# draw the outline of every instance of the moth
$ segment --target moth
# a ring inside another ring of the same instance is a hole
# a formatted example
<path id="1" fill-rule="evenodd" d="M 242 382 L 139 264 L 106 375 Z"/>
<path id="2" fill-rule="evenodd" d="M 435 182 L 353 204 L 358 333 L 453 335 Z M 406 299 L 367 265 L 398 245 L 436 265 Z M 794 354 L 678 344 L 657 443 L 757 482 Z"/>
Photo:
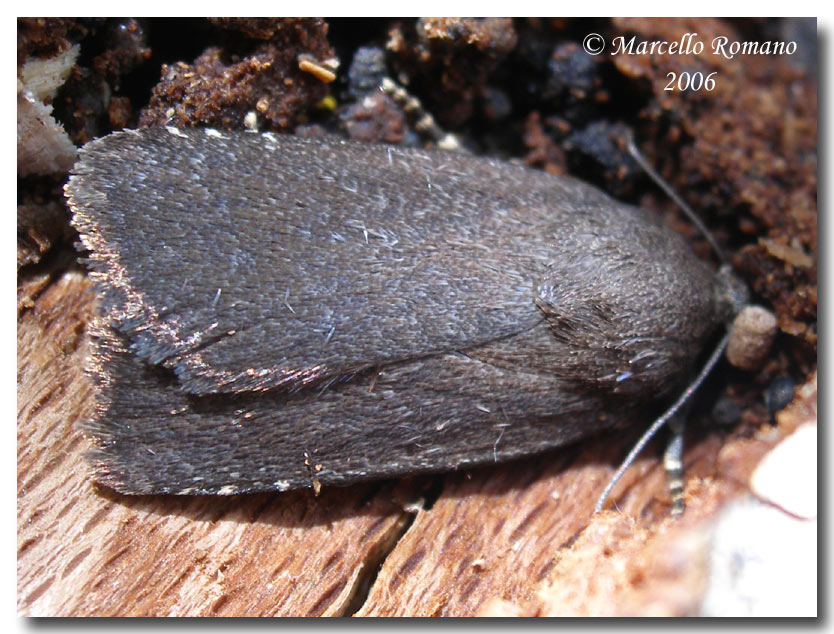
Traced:
<path id="1" fill-rule="evenodd" d="M 118 132 L 85 145 L 65 190 L 99 296 L 90 367 L 96 390 L 96 416 L 86 425 L 96 445 L 90 457 L 98 481 L 123 493 L 227 494 L 337 485 L 511 460 L 561 446 L 607 429 L 649 424 L 646 412 L 672 398 L 686 382 L 707 340 L 736 313 L 728 277 L 714 272 L 652 213 L 617 201 L 584 182 L 493 159 L 326 139 L 195 129 L 161 128 Z"/>

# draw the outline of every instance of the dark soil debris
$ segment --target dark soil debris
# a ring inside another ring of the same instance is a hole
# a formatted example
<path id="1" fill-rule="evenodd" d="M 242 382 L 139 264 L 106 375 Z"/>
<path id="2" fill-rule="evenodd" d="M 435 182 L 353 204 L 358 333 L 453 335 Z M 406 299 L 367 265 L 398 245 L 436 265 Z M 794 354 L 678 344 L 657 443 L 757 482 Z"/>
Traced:
<path id="1" fill-rule="evenodd" d="M 70 49 L 73 43 L 82 39 L 87 35 L 88 31 L 81 21 L 73 18 L 18 18 L 17 25 L 17 63 L 18 69 L 30 58 L 49 58 Z"/>
<path id="2" fill-rule="evenodd" d="M 398 144 L 402 142 L 407 130 L 406 117 L 400 108 L 387 96 L 378 92 L 374 94 L 370 94 L 357 103 L 350 105 L 340 116 L 348 136 L 352 139 L 368 142 L 380 142 L 392 144 Z"/>
<path id="3" fill-rule="evenodd" d="M 387 47 L 394 55 L 396 71 L 405 73 L 410 79 L 410 83 L 420 94 L 430 96 L 425 103 L 441 124 L 453 128 L 462 125 L 473 113 L 476 101 L 483 95 L 489 74 L 516 46 L 517 37 L 511 20 L 498 18 L 472 19 L 450 18 L 423 18 L 414 23 L 399 23 L 391 31 Z"/>
<path id="4" fill-rule="evenodd" d="M 141 113 L 140 126 L 147 127 L 166 124 L 184 127 L 211 126 L 226 129 L 242 128 L 244 117 L 254 109 L 264 129 L 286 130 L 297 124 L 306 122 L 308 116 L 306 109 L 321 101 L 328 93 L 328 87 L 314 76 L 299 69 L 298 56 L 304 53 L 320 60 L 331 59 L 334 54 L 327 41 L 327 24 L 319 19 L 289 19 L 275 23 L 270 21 L 268 29 L 259 20 L 257 29 L 246 21 L 228 21 L 223 24 L 250 32 L 254 29 L 260 39 L 270 32 L 270 39 L 257 45 L 253 51 L 243 59 L 237 59 L 219 47 L 210 47 L 191 64 L 183 62 L 162 66 L 162 80 L 154 89 L 148 107 Z"/>

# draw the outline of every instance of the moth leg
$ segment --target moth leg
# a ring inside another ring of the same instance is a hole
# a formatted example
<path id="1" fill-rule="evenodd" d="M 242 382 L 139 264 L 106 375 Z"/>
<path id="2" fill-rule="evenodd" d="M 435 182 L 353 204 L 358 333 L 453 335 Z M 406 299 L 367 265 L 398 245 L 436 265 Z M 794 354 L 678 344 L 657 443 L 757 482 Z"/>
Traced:
<path id="1" fill-rule="evenodd" d="M 661 427 L 671 420 L 677 418 L 686 413 L 682 408 L 706 378 L 714 367 L 722 357 L 730 339 L 730 334 L 726 333 L 696 377 L 671 406 L 661 416 L 656 419 L 631 450 L 598 499 L 594 512 L 597 513 L 601 511 L 610 492 L 640 452 Z M 681 464 L 682 440 L 680 449 L 677 453 L 677 462 Z"/>
<path id="2" fill-rule="evenodd" d="M 671 516 L 678 516 L 683 513 L 685 506 L 683 494 L 684 490 L 683 473 L 683 456 L 685 421 L 685 417 L 679 415 L 673 417 L 669 422 L 671 436 L 664 454 L 664 467 L 666 471 L 670 493 L 672 500 Z"/>

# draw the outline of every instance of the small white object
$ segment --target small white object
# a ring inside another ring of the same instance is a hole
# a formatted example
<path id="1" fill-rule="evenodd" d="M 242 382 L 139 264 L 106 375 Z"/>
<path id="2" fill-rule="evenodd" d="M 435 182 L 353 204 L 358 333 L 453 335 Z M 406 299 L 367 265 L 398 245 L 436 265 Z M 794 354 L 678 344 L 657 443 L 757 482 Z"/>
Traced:
<path id="1" fill-rule="evenodd" d="M 817 513 L 817 427 L 814 423 L 801 426 L 791 435 L 786 438 L 762 459 L 752 475 L 750 485 L 753 492 L 758 498 L 775 505 L 795 516 L 803 518 L 815 518 Z"/>

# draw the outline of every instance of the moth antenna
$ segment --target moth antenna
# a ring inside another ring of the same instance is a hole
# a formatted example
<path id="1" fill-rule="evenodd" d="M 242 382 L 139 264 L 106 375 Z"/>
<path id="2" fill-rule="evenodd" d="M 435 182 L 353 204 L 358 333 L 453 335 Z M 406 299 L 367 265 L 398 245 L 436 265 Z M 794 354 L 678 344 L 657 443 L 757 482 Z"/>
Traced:
<path id="1" fill-rule="evenodd" d="M 627 135 L 626 145 L 629 153 L 640 166 L 665 193 L 680 207 L 711 245 L 717 256 L 722 264 L 727 262 L 725 255 L 715 239 L 699 217 L 691 208 L 663 178 L 659 174 L 649 163 L 637 147 L 630 130 Z"/>
<path id="2" fill-rule="evenodd" d="M 384 77 L 380 84 L 380 91 L 387 95 L 401 107 L 407 116 L 415 120 L 414 127 L 417 132 L 426 136 L 433 140 L 438 148 L 451 151 L 466 151 L 455 135 L 444 131 L 436 122 L 434 118 L 423 106 L 419 99 L 410 93 L 403 87 L 389 77 Z"/>
<path id="3" fill-rule="evenodd" d="M 597 501 L 594 512 L 597 513 L 601 511 L 611 491 L 645 446 L 654 436 L 680 409 L 689 399 L 700 386 L 721 358 L 728 344 L 731 334 L 726 332 L 721 341 L 712 353 L 709 359 L 696 377 L 673 404 L 659 417 L 655 421 L 634 446 L 611 479 Z M 675 472 L 682 468 L 681 456 L 682 452 L 682 435 L 683 427 L 681 424 L 679 434 L 681 440 L 673 438 L 672 442 L 667 450 L 666 464 L 671 483 L 675 485 Z M 678 504 L 681 508 L 676 514 L 682 513 L 683 498 L 680 494 Z M 680 446 L 676 451 L 671 445 L 680 442 Z M 680 488 L 682 494 L 682 481 L 676 488 Z M 679 474 L 676 480 L 681 480 Z M 673 502 L 674 504 L 674 487 L 673 489 Z M 671 464 L 672 470 L 668 470 Z"/>

